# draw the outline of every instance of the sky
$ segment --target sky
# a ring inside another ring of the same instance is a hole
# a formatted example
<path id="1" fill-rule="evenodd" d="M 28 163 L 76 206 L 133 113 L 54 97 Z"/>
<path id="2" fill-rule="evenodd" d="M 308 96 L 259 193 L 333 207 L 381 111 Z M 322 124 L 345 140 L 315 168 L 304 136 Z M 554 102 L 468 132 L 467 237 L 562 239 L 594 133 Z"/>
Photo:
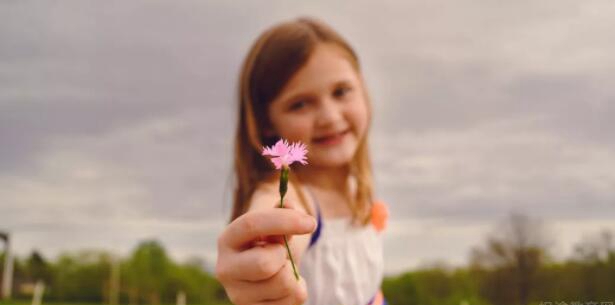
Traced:
<path id="1" fill-rule="evenodd" d="M 549 249 L 556 259 L 570 257 L 574 244 L 604 229 L 615 230 L 615 23 L 615 2 L 609 0 L 488 1 L 313 1 L 301 3 L 285 1 L 98 1 L 1 1 L 0 6 L 0 229 L 12 233 L 14 251 L 23 256 L 35 249 L 52 258 L 67 250 L 102 249 L 127 256 L 140 240 L 156 238 L 178 261 L 200 256 L 213 265 L 216 257 L 216 241 L 230 214 L 232 137 L 236 121 L 235 93 L 240 65 L 250 45 L 262 31 L 276 23 L 301 16 L 319 17 L 341 33 L 358 52 L 374 108 L 370 139 L 377 196 L 389 205 L 391 216 L 384 240 L 386 273 L 392 274 L 436 263 L 465 265 L 471 249 L 481 245 L 510 213 L 523 213 L 542 222 L 553 242 Z"/>

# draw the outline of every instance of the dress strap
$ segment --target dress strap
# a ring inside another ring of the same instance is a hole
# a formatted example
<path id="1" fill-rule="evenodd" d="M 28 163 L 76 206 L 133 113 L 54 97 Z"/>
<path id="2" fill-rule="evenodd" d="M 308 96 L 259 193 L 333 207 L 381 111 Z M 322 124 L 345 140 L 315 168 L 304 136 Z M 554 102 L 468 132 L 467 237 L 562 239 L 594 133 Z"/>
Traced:
<path id="1" fill-rule="evenodd" d="M 320 236 L 322 227 L 323 226 L 321 213 L 320 209 L 319 204 L 315 196 L 310 189 L 306 187 L 307 192 L 309 193 L 314 203 L 317 215 L 317 226 L 314 232 L 312 233 L 308 249 L 310 248 L 316 243 Z"/>

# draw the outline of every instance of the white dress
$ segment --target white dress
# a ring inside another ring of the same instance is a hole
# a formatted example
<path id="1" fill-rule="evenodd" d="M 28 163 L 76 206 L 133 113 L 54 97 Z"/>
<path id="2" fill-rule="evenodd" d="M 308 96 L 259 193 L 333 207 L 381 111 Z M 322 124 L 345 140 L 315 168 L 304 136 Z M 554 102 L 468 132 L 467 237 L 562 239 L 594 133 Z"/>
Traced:
<path id="1" fill-rule="evenodd" d="M 318 225 L 312 236 L 309 247 L 303 255 L 300 266 L 300 272 L 307 285 L 308 297 L 305 305 L 373 305 L 386 304 L 380 291 L 383 275 L 383 262 L 382 241 L 380 233 L 370 224 L 363 226 L 352 225 L 349 218 L 343 218 L 325 219 L 321 217 L 319 205 L 316 198 L 312 195 L 317 214 Z"/>

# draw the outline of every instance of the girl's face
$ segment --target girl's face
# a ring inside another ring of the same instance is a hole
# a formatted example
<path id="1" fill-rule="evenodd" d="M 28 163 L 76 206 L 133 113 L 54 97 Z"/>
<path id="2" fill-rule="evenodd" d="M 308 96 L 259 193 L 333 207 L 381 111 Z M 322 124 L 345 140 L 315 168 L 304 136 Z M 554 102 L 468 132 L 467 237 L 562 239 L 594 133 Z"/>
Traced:
<path id="1" fill-rule="evenodd" d="M 308 160 L 311 165 L 329 167 L 347 165 L 352 160 L 360 141 L 365 135 L 368 125 L 370 115 L 361 78 L 353 67 L 347 56 L 341 48 L 335 45 L 320 43 L 313 51 L 306 64 L 297 71 L 291 78 L 274 101 L 269 106 L 268 113 L 273 130 L 268 131 L 292 142 L 300 141 L 308 145 Z"/>

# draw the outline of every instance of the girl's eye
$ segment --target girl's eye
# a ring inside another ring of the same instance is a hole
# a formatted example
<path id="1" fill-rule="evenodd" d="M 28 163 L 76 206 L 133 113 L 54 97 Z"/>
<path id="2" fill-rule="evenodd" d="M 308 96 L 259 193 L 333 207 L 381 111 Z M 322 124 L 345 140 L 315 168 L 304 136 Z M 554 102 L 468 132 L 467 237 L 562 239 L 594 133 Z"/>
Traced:
<path id="1" fill-rule="evenodd" d="M 296 111 L 302 109 L 307 105 L 306 101 L 302 100 L 300 100 L 291 104 L 291 105 L 289 108 L 290 111 Z"/>
<path id="2" fill-rule="evenodd" d="M 333 96 L 337 98 L 342 98 L 346 95 L 352 90 L 351 87 L 347 86 L 343 86 L 336 88 L 333 93 Z"/>

